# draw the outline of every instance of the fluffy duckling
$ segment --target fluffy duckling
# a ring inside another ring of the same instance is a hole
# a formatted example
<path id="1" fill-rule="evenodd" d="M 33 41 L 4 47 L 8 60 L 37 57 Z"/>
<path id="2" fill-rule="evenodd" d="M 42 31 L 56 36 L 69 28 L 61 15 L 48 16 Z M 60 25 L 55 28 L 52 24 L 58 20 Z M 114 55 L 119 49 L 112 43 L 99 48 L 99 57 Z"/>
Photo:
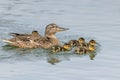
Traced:
<path id="1" fill-rule="evenodd" d="M 70 51 L 71 49 L 71 45 L 67 43 L 66 42 L 63 46 L 63 49 L 61 50 L 66 51 Z"/>
<path id="2" fill-rule="evenodd" d="M 61 52 L 63 48 L 61 48 L 63 47 L 58 45 L 56 46 L 51 47 L 51 49 L 50 49 L 52 53 L 56 53 Z"/>
<path id="3" fill-rule="evenodd" d="M 78 39 L 79 45 L 79 46 L 84 47 L 86 46 L 86 43 L 84 38 L 82 37 Z"/>
<path id="4" fill-rule="evenodd" d="M 86 46 L 87 45 L 83 45 L 81 46 L 77 46 L 75 49 L 75 53 L 78 54 L 86 54 L 87 51 Z"/>
<path id="5" fill-rule="evenodd" d="M 95 52 L 96 50 L 96 41 L 94 40 L 90 40 L 88 44 L 87 43 L 87 48 L 88 50 L 86 51 L 91 52 Z"/>
<path id="6" fill-rule="evenodd" d="M 78 44 L 80 43 L 76 40 L 71 40 L 67 43 L 69 44 L 73 47 L 80 45 Z"/>
<path id="7" fill-rule="evenodd" d="M 66 51 L 70 51 L 71 49 L 71 45 L 67 43 L 66 43 L 62 46 L 59 45 L 51 47 L 51 51 L 52 53 L 56 53 Z"/>

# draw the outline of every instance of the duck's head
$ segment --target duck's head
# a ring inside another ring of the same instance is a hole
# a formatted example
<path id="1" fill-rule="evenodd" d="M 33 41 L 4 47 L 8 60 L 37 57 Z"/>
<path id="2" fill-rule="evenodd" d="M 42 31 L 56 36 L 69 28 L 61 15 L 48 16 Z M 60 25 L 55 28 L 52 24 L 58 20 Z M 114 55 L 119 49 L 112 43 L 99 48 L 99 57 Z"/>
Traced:
<path id="1" fill-rule="evenodd" d="M 70 30 L 68 28 L 64 28 L 60 27 L 57 25 L 53 23 L 50 24 L 46 26 L 45 35 L 48 36 L 49 35 L 50 36 L 55 35 L 55 33 L 63 31 Z"/>
<path id="2" fill-rule="evenodd" d="M 82 37 L 78 39 L 78 42 L 81 44 L 85 43 L 85 39 Z"/>
<path id="3" fill-rule="evenodd" d="M 95 40 L 90 40 L 89 43 L 89 45 L 93 45 L 93 46 L 97 44 Z"/>
<path id="4" fill-rule="evenodd" d="M 64 49 L 67 50 L 71 50 L 71 45 L 67 43 L 66 42 L 63 46 Z"/>

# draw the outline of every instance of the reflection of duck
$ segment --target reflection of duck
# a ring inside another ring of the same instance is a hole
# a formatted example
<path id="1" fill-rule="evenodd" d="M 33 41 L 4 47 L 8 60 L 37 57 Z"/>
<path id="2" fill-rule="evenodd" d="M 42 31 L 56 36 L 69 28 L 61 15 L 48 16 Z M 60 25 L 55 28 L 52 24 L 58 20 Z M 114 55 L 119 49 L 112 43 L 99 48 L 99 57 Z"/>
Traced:
<path id="1" fill-rule="evenodd" d="M 53 64 L 51 65 L 55 65 L 55 63 L 59 63 L 61 61 L 59 59 L 52 57 L 54 58 L 51 58 L 47 59 L 48 63 Z"/>
<path id="2" fill-rule="evenodd" d="M 51 49 L 50 49 L 52 53 L 62 52 L 66 51 L 70 51 L 71 49 L 71 45 L 70 45 L 67 43 L 66 43 L 62 46 L 59 45 L 51 47 Z"/>
<path id="3" fill-rule="evenodd" d="M 42 37 L 39 35 L 39 37 L 34 38 L 34 36 L 31 37 L 32 36 L 28 34 L 25 35 L 25 34 L 12 33 L 12 36 L 14 36 L 14 38 L 6 40 L 3 40 L 3 41 L 8 43 L 9 45 L 16 46 L 24 48 L 39 48 L 37 47 L 42 48 L 49 48 L 55 45 L 59 45 L 60 43 L 58 39 L 56 38 L 55 33 L 58 32 L 69 30 L 67 28 L 63 28 L 59 27 L 55 24 L 51 23 L 53 24 L 50 24 L 46 26 L 45 35 L 46 36 Z M 21 38 L 22 35 L 23 38 Z M 28 38 L 29 36 L 30 36 L 30 38 Z"/>

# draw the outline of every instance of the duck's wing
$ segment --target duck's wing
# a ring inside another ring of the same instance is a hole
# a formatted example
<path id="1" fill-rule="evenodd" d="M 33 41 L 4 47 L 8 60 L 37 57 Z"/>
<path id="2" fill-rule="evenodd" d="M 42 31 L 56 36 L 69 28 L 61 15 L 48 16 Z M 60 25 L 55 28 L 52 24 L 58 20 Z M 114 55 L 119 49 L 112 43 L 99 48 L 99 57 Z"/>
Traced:
<path id="1" fill-rule="evenodd" d="M 17 38 L 21 40 L 22 41 L 29 41 L 29 40 L 32 35 L 30 34 L 25 34 L 13 33 L 9 33 L 9 35 L 14 36 L 12 37 Z"/>
<path id="2" fill-rule="evenodd" d="M 39 39 L 44 37 L 42 35 L 38 33 L 36 34 L 37 33 L 33 34 L 32 33 L 30 34 L 25 34 L 13 33 L 8 34 L 10 35 L 16 38 L 16 37 L 24 41 L 34 40 Z M 33 32 L 33 31 L 32 30 L 32 32 Z"/>
<path id="3" fill-rule="evenodd" d="M 30 36 L 32 34 L 24 34 L 14 33 L 10 33 L 8 34 L 14 37 L 23 36 Z"/>

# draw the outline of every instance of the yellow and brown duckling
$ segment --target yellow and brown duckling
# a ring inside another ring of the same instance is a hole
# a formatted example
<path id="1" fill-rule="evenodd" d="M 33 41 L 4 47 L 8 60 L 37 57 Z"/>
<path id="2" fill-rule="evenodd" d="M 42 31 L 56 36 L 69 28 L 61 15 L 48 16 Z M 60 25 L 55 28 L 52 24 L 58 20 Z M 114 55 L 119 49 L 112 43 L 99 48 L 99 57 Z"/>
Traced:
<path id="1" fill-rule="evenodd" d="M 78 40 L 78 44 L 79 43 L 77 47 L 76 45 L 75 52 L 77 54 L 86 54 L 86 43 L 84 38 L 82 37 L 81 36 Z"/>
<path id="2" fill-rule="evenodd" d="M 81 55 L 86 53 L 86 49 L 82 47 L 77 47 L 75 50 L 75 54 L 81 54 Z"/>
<path id="3" fill-rule="evenodd" d="M 72 50 L 71 49 L 71 45 L 67 43 L 66 43 L 62 46 L 59 45 L 51 47 L 51 52 L 54 53 L 63 52 Z"/>
<path id="4" fill-rule="evenodd" d="M 79 40 L 79 46 L 76 47 L 75 52 L 75 53 L 79 54 L 83 54 L 95 52 L 96 48 L 96 41 L 94 40 L 90 40 L 89 43 L 86 43 L 84 38 L 79 38 L 78 42 Z"/>
<path id="5" fill-rule="evenodd" d="M 80 43 L 76 40 L 71 40 L 67 43 L 69 44 L 73 47 L 80 45 L 78 44 Z"/>
<path id="6" fill-rule="evenodd" d="M 91 52 L 95 52 L 96 50 L 96 44 L 97 44 L 95 40 L 90 40 L 88 44 L 87 43 L 87 48 L 88 50 L 86 51 Z"/>
<path id="7" fill-rule="evenodd" d="M 52 53 L 56 53 L 61 52 L 63 48 L 61 47 L 63 46 L 57 45 L 50 48 L 50 49 Z"/>
<path id="8" fill-rule="evenodd" d="M 71 45 L 67 43 L 66 42 L 63 46 L 63 51 L 70 51 L 71 49 Z"/>
<path id="9" fill-rule="evenodd" d="M 86 43 L 84 38 L 82 37 L 78 39 L 79 45 L 79 46 L 83 47 L 81 46 L 86 46 Z"/>
<path id="10" fill-rule="evenodd" d="M 32 35 L 28 34 L 24 34 L 12 33 L 13 38 L 5 40 L 2 40 L 7 43 L 8 43 L 8 44 L 13 46 L 17 46 L 21 48 L 22 45 L 22 48 L 49 48 L 56 45 L 60 45 L 60 43 L 56 36 L 55 37 L 55 33 L 68 30 L 68 28 L 62 28 L 53 23 L 52 23 L 48 25 L 47 24 L 45 31 L 45 36 L 43 37 L 38 36 L 40 37 L 36 37 L 39 39 L 36 39 L 33 35 L 32 37 L 34 38 L 29 37 Z M 19 37 L 20 40 L 18 40 Z M 16 38 L 17 36 L 17 40 Z M 29 43 L 29 47 L 28 45 Z M 33 33 L 34 35 L 34 32 Z"/>

